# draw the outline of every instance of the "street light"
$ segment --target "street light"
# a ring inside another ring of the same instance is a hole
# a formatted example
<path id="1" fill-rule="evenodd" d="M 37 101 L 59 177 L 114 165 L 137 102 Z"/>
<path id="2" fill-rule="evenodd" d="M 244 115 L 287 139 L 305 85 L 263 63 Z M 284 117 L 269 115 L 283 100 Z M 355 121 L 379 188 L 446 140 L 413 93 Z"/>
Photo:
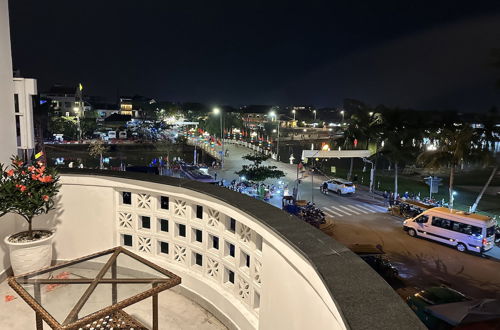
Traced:
<path id="1" fill-rule="evenodd" d="M 365 158 L 362 158 L 363 162 L 371 164 L 370 177 L 370 184 L 369 191 L 372 192 L 373 192 L 374 180 L 374 163 L 371 161 Z"/>
<path id="2" fill-rule="evenodd" d="M 271 117 L 273 117 L 274 120 L 277 120 L 277 148 L 276 155 L 277 153 L 276 158 L 279 162 L 279 146 L 280 130 L 279 132 L 280 125 L 280 121 L 278 117 L 277 119 L 277 115 L 275 111 L 271 110 L 269 113 L 270 118 Z"/>
<path id="3" fill-rule="evenodd" d="M 314 121 L 316 121 L 316 110 L 313 110 L 314 117 Z"/>
<path id="4" fill-rule="evenodd" d="M 292 110 L 293 116 L 293 120 L 295 121 L 296 120 L 295 113 L 296 115 L 296 110 L 294 110 L 296 109 Z"/>
<path id="5" fill-rule="evenodd" d="M 343 110 L 340 112 L 342 116 L 342 126 L 344 123 L 344 117 L 345 111 Z"/>
<path id="6" fill-rule="evenodd" d="M 81 142 L 82 136 L 81 128 L 80 117 L 80 108 L 75 106 L 73 109 L 76 114 L 77 119 L 78 131 L 78 141 Z"/>
<path id="7" fill-rule="evenodd" d="M 370 117 L 373 116 L 374 113 L 373 112 L 369 112 L 369 115 Z"/>
<path id="8" fill-rule="evenodd" d="M 213 107 L 213 114 L 216 115 L 220 115 L 220 124 L 222 144 L 221 163 L 221 168 L 224 168 L 224 160 L 225 154 L 224 145 L 223 126 L 223 121 L 222 116 L 223 116 L 221 111 L 219 108 L 215 107 L 214 109 Z"/>

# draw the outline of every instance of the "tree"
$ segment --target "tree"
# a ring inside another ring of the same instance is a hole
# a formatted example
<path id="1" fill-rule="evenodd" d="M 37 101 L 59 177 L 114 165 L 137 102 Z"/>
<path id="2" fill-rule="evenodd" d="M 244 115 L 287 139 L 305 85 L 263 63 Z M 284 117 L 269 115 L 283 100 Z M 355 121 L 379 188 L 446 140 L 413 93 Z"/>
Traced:
<path id="1" fill-rule="evenodd" d="M 108 148 L 103 144 L 105 143 L 101 140 L 95 140 L 90 143 L 88 150 L 89 150 L 89 154 L 90 156 L 95 158 L 99 157 L 99 164 L 100 164 L 99 168 L 102 169 L 104 168 L 103 159 L 103 154 L 108 151 Z"/>
<path id="2" fill-rule="evenodd" d="M 52 117 L 49 122 L 49 132 L 52 134 L 63 134 L 65 139 L 77 139 L 78 135 L 78 126 L 75 118 L 71 117 Z"/>
<path id="3" fill-rule="evenodd" d="M 401 109 L 388 109 L 386 108 L 383 115 L 383 123 L 382 128 L 384 139 L 384 145 L 379 153 L 389 160 L 394 166 L 394 193 L 396 197 L 398 193 L 398 175 L 399 165 L 404 162 L 414 159 L 418 153 L 417 141 L 420 139 L 418 130 L 413 129 L 412 120 L 413 117 L 407 116 L 405 111 Z"/>
<path id="4" fill-rule="evenodd" d="M 240 176 L 244 176 L 247 180 L 260 182 L 270 178 L 274 178 L 278 179 L 285 176 L 285 172 L 278 170 L 276 166 L 263 166 L 262 163 L 271 157 L 266 155 L 260 154 L 248 154 L 241 157 L 254 163 L 250 165 L 243 165 L 241 170 L 234 173 Z"/>
<path id="5" fill-rule="evenodd" d="M 478 149 L 478 141 L 476 132 L 470 126 L 461 124 L 463 125 L 453 128 L 450 127 L 439 130 L 437 135 L 439 144 L 436 151 L 426 151 L 418 155 L 417 162 L 422 163 L 425 167 L 432 168 L 438 168 L 449 167 L 450 171 L 449 178 L 449 207 L 453 209 L 453 189 L 455 172 L 458 165 L 467 160 L 484 158 L 484 154 L 481 149 Z"/>
<path id="6" fill-rule="evenodd" d="M 35 162 L 30 165 L 25 163 L 17 157 L 13 157 L 10 170 L 4 165 L 0 163 L 0 217 L 8 213 L 16 213 L 25 219 L 28 223 L 28 238 L 33 239 L 32 221 L 35 216 L 42 214 L 47 213 L 54 208 L 55 203 L 54 199 L 60 189 L 59 178 L 55 169 L 51 168 L 47 168 L 40 162 Z"/>

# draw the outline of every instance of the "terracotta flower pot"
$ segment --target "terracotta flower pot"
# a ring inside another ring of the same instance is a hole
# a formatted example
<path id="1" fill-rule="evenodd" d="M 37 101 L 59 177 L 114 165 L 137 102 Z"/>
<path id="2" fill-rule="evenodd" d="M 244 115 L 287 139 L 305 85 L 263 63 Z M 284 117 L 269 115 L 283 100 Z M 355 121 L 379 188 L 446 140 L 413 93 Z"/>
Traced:
<path id="1" fill-rule="evenodd" d="M 4 240 L 5 244 L 9 247 L 11 266 L 15 275 L 31 272 L 50 266 L 52 259 L 52 242 L 55 235 L 55 232 L 47 230 L 33 230 L 38 231 L 49 232 L 51 236 L 42 238 L 41 239 L 27 242 L 11 242 L 9 239 L 14 236 L 18 235 L 21 233 L 7 236 Z"/>

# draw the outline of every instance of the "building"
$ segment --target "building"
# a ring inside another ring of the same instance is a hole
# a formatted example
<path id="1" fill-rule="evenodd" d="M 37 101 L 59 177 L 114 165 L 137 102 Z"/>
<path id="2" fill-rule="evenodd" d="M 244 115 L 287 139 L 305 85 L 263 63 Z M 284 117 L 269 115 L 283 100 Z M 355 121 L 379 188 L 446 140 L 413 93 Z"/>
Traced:
<path id="1" fill-rule="evenodd" d="M 97 115 L 97 120 L 101 121 L 105 119 L 111 115 L 116 113 L 120 114 L 120 108 L 119 106 L 115 104 L 105 103 L 93 103 L 92 106 L 93 111 L 95 111 Z"/>
<path id="2" fill-rule="evenodd" d="M 19 156 L 25 159 L 30 159 L 35 148 L 35 140 L 33 112 L 35 105 L 34 103 L 36 98 L 34 98 L 37 94 L 37 82 L 35 79 L 23 78 L 13 78 L 14 92 L 14 108 L 15 116 L 16 140 Z"/>
<path id="3" fill-rule="evenodd" d="M 52 86 L 48 92 L 41 93 L 41 97 L 46 99 L 51 102 L 52 115 L 71 117 L 78 116 L 82 117 L 86 111 L 91 111 L 91 106 L 87 102 L 83 101 L 80 86 L 66 86 L 57 84 Z M 83 108 L 83 115 L 81 112 Z"/>

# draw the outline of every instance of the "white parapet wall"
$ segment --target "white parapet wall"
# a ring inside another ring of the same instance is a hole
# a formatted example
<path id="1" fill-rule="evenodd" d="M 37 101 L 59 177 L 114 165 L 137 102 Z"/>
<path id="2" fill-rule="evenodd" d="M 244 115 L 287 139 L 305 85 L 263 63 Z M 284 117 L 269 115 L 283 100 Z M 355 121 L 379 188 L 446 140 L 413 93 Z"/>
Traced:
<path id="1" fill-rule="evenodd" d="M 240 210 L 237 205 L 232 205 L 197 191 L 177 186 L 115 177 L 80 175 L 63 175 L 61 179 L 62 185 L 57 211 L 37 220 L 35 227 L 56 228 L 55 249 L 56 259 L 63 260 L 75 258 L 119 245 L 123 246 L 172 271 L 182 277 L 182 287 L 230 328 L 247 329 L 346 329 L 342 316 L 320 276 L 308 260 L 273 230 L 258 220 Z"/>

